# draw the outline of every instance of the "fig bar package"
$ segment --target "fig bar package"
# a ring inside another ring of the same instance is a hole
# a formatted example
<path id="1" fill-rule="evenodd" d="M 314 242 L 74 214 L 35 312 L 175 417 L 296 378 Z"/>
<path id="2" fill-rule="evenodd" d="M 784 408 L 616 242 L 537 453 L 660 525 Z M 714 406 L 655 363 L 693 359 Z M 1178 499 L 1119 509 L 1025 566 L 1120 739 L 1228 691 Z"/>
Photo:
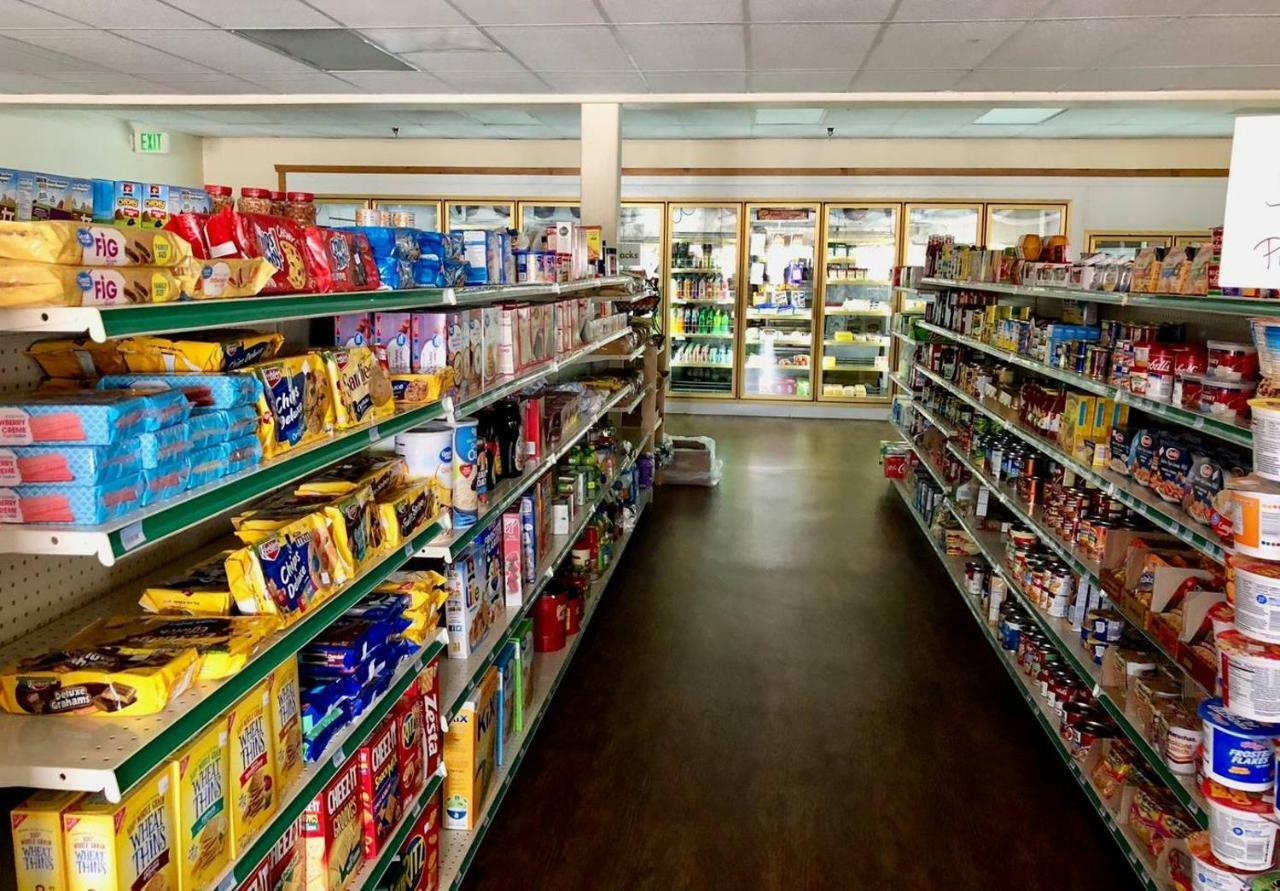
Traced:
<path id="1" fill-rule="evenodd" d="M 49 891 L 65 891 L 67 882 L 63 825 L 63 813 L 71 808 L 82 796 L 81 792 L 37 791 L 10 812 L 10 821 L 17 885 L 21 891 L 43 888 Z"/>
<path id="2" fill-rule="evenodd" d="M 308 891 L 342 891 L 350 886 L 363 861 L 362 826 L 360 818 L 358 766 L 356 757 L 351 757 L 307 807 L 303 816 L 302 841 L 304 850 L 306 885 Z"/>
<path id="3" fill-rule="evenodd" d="M 366 859 L 373 859 L 382 851 L 401 817 L 400 777 L 398 763 L 397 722 L 392 715 L 387 717 L 357 751 L 363 854 Z"/>
<path id="4" fill-rule="evenodd" d="M 136 785 L 117 803 L 111 803 L 101 792 L 86 796 L 62 814 L 69 891 L 101 891 L 105 889 L 180 889 L 179 865 L 185 855 L 177 846 L 177 789 L 168 767 L 157 771 Z"/>
<path id="5" fill-rule="evenodd" d="M 178 267 L 192 257 L 191 248 L 185 240 L 171 232 L 124 229 L 109 225 L 90 225 L 68 221 L 0 221 L 0 259 L 70 266 L 137 266 Z"/>
<path id="6" fill-rule="evenodd" d="M 177 301 L 194 290 L 194 272 L 185 266 L 170 269 L 151 266 L 141 267 L 120 266 L 116 267 L 59 265 L 24 261 L 0 260 L 0 307 L 66 306 L 110 306 Z"/>

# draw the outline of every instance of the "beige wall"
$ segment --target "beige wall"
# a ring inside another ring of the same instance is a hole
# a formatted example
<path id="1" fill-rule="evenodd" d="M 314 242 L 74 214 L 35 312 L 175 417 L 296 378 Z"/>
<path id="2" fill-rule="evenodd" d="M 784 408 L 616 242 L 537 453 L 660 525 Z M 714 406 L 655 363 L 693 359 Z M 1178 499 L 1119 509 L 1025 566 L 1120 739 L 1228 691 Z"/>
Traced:
<path id="1" fill-rule="evenodd" d="M 1227 168 L 1230 157 L 1230 139 L 1029 140 L 919 139 L 873 140 L 760 140 L 626 140 L 623 145 L 623 167 L 757 167 L 761 168 L 842 167 L 1133 168 Z M 207 181 L 234 185 L 275 185 L 275 164 L 506 167 L 578 167 L 578 141 L 450 140 L 410 139 L 299 139 L 213 138 L 204 140 L 204 168 Z"/>
<path id="2" fill-rule="evenodd" d="M 0 111 L 0 166 L 87 178 L 126 179 L 180 185 L 199 185 L 204 182 L 201 139 L 183 134 L 171 133 L 171 151 L 165 155 L 137 154 L 130 149 L 130 127 L 125 121 L 87 115 L 72 116 L 38 112 Z"/>

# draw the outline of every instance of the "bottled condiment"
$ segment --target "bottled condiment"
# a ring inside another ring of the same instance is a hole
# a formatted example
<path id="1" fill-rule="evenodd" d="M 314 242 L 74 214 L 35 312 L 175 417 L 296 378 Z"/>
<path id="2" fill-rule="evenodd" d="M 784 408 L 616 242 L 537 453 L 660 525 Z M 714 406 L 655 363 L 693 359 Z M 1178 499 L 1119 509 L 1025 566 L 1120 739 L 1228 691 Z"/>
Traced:
<path id="1" fill-rule="evenodd" d="M 271 199 L 269 190 L 250 187 L 242 187 L 240 197 L 237 202 L 237 210 L 242 213 L 271 214 Z"/>
<path id="2" fill-rule="evenodd" d="M 211 212 L 216 213 L 225 208 L 231 207 L 233 203 L 233 191 L 231 187 L 217 184 L 205 184 L 204 189 L 209 194 L 211 201 Z"/>
<path id="3" fill-rule="evenodd" d="M 313 193 L 292 191 L 287 193 L 287 198 L 284 215 L 304 227 L 316 225 L 316 214 L 315 197 Z"/>

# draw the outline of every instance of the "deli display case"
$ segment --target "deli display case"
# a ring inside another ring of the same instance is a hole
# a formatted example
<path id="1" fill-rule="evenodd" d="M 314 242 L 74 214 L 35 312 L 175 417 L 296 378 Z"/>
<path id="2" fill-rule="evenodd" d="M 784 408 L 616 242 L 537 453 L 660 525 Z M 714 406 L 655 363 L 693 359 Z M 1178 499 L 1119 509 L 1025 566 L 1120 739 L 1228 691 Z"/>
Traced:
<path id="1" fill-rule="evenodd" d="M 813 339 L 815 316 L 815 250 L 819 229 L 819 205 L 781 204 L 747 204 L 745 213 L 748 244 L 746 250 L 746 290 L 743 313 L 742 367 L 743 373 L 742 397 L 752 399 L 812 400 L 813 393 Z"/>
<path id="2" fill-rule="evenodd" d="M 515 227 L 515 202 L 499 200 L 488 201 L 470 200 L 446 202 L 449 229 L 508 229 Z"/>
<path id="3" fill-rule="evenodd" d="M 820 282 L 821 340 L 818 346 L 818 399 L 825 401 L 883 401 L 889 398 L 889 378 L 892 347 L 889 325 L 893 307 L 892 270 L 898 257 L 899 207 L 898 203 L 855 205 L 824 205 L 823 268 Z"/>
<path id="4" fill-rule="evenodd" d="M 668 393 L 686 396 L 732 397 L 735 393 L 735 346 L 739 319 L 736 312 L 739 251 L 741 232 L 741 205 L 735 203 L 715 204 L 684 204 L 673 202 L 668 207 L 667 332 L 671 347 Z"/>

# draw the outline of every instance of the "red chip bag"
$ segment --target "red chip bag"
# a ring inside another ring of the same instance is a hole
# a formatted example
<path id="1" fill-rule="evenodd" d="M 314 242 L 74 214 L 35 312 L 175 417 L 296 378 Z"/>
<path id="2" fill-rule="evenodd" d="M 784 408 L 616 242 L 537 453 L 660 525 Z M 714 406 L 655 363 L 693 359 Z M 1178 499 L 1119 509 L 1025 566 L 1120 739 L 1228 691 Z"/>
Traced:
<path id="1" fill-rule="evenodd" d="M 264 258 L 278 270 L 261 293 L 290 293 L 308 290 L 311 284 L 306 263 L 305 236 L 301 227 L 290 219 L 256 214 L 241 214 L 227 207 L 209 217 L 205 230 L 212 258 Z"/>
<path id="2" fill-rule="evenodd" d="M 190 244 L 193 257 L 200 260 L 211 259 L 205 232 L 205 226 L 209 218 L 208 214 L 192 213 L 181 213 L 170 217 L 163 228 L 181 237 Z"/>
<path id="3" fill-rule="evenodd" d="M 351 247 L 351 252 L 353 272 L 353 290 L 375 290 L 381 288 L 381 281 L 375 256 L 367 236 L 363 233 L 346 231 L 345 234 Z"/>

